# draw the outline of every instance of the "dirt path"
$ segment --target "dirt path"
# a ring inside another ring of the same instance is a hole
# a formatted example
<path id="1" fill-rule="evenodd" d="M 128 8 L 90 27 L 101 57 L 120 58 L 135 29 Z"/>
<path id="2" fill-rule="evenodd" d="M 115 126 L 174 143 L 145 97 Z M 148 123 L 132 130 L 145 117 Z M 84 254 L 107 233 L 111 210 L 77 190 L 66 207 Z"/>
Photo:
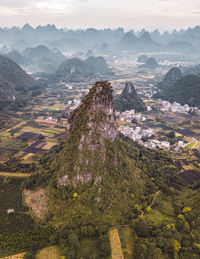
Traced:
<path id="1" fill-rule="evenodd" d="M 157 197 L 161 191 L 162 190 L 158 190 L 155 195 L 150 205 L 148 206 L 152 207 Z"/>
<path id="2" fill-rule="evenodd" d="M 151 203 L 148 207 L 152 207 L 157 197 L 161 191 L 162 190 L 158 190 L 155 195 Z M 144 211 L 142 211 L 142 213 L 140 217 L 141 219 L 144 215 Z"/>

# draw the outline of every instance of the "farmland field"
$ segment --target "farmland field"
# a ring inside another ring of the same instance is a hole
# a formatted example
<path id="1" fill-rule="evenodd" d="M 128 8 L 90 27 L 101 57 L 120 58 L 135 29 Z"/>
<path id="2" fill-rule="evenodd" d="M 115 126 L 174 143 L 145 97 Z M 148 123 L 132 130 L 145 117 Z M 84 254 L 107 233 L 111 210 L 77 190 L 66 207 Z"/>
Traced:
<path id="1" fill-rule="evenodd" d="M 127 227 L 122 227 L 121 230 L 123 237 L 125 245 L 125 249 L 124 247 L 123 252 L 124 254 L 126 259 L 132 259 L 133 257 L 134 243 L 133 239 L 133 235 L 132 231 L 130 227 L 126 226 Z"/>
<path id="2" fill-rule="evenodd" d="M 92 255 L 93 257 L 94 258 L 99 259 L 101 258 L 99 244 L 98 240 L 97 240 L 94 238 L 89 238 L 81 240 L 79 250 L 78 248 L 77 254 L 77 258 L 87 258 Z"/>
<path id="3" fill-rule="evenodd" d="M 52 247 L 47 247 L 40 250 L 36 253 L 36 259 L 58 259 L 60 258 L 59 251 L 57 247 L 58 246 L 50 246 Z"/>
<path id="4" fill-rule="evenodd" d="M 192 149 L 196 148 L 197 144 L 198 146 L 198 141 L 194 141 L 196 142 L 193 142 L 187 145 L 186 148 L 187 149 Z"/>
<path id="5" fill-rule="evenodd" d="M 25 178 L 30 177 L 31 174 L 25 173 L 17 173 L 9 172 L 11 173 L 7 172 L 0 172 L 0 177 L 12 177 L 21 178 Z"/>
<path id="6" fill-rule="evenodd" d="M 109 236 L 111 248 L 111 253 L 112 259 L 123 259 L 124 257 L 122 250 L 120 239 L 117 228 L 109 231 Z"/>
<path id="7" fill-rule="evenodd" d="M 15 255 L 9 256 L 7 256 L 0 259 L 23 259 L 23 258 L 25 254 L 26 253 L 20 253 Z"/>

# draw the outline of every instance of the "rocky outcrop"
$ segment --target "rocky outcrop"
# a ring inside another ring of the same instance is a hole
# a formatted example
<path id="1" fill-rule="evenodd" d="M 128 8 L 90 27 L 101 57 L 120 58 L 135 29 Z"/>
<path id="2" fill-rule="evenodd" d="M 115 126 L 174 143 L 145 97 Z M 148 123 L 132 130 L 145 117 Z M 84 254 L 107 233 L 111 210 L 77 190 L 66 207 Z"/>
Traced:
<path id="1" fill-rule="evenodd" d="M 124 224 L 125 219 L 130 219 L 133 212 L 134 204 L 140 204 L 140 197 L 146 193 L 145 183 L 152 181 L 149 176 L 156 175 L 169 160 L 164 160 L 160 155 L 160 153 L 152 152 L 134 144 L 129 140 L 118 134 L 115 114 L 113 107 L 112 86 L 106 81 L 96 83 L 70 118 L 71 124 L 66 142 L 58 148 L 48 154 L 41 162 L 41 166 L 28 182 L 28 186 L 37 190 L 42 186 L 48 193 L 49 197 L 48 204 L 49 219 L 52 224 L 62 228 L 70 226 L 79 226 L 100 225 L 119 225 Z M 133 90 L 129 83 L 126 89 L 130 95 Z"/>
<path id="2" fill-rule="evenodd" d="M 127 110 L 131 110 L 133 109 L 138 112 L 145 111 L 147 110 L 146 106 L 140 97 L 138 96 L 133 84 L 131 82 L 127 82 L 125 87 L 121 95 L 115 99 L 115 109 L 118 111 L 123 112 Z"/>
<path id="3" fill-rule="evenodd" d="M 63 151 L 63 156 L 68 157 L 69 152 L 73 152 L 73 158 L 71 158 L 74 162 L 72 167 L 69 167 L 69 163 L 67 163 L 61 168 L 60 174 L 65 175 L 60 178 L 60 184 L 64 185 L 72 183 L 75 186 L 79 180 L 84 183 L 96 178 L 94 178 L 93 172 L 95 172 L 100 164 L 105 163 L 106 159 L 106 140 L 115 141 L 118 135 L 115 113 L 113 107 L 112 87 L 106 80 L 101 82 L 97 82 L 86 97 L 81 105 L 74 113 L 71 119 L 72 123 L 69 132 L 68 140 Z M 72 171 L 74 172 L 72 177 Z"/>

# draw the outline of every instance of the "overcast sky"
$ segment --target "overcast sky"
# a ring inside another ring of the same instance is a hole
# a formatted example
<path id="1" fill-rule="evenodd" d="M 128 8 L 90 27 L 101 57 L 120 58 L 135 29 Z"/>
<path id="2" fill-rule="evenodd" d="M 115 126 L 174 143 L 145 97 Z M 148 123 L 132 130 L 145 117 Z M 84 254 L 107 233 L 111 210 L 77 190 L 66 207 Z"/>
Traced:
<path id="1" fill-rule="evenodd" d="M 75 28 L 83 28 L 92 27 L 101 28 L 108 27 L 115 28 L 120 26 L 126 29 L 138 29 L 145 28 L 151 30 L 157 28 L 163 30 L 175 28 L 186 28 L 190 26 L 192 27 L 200 23 L 200 0 L 0 0 L 0 26 L 21 26 L 28 23 L 35 27 L 38 25 L 54 24 L 58 27 Z"/>

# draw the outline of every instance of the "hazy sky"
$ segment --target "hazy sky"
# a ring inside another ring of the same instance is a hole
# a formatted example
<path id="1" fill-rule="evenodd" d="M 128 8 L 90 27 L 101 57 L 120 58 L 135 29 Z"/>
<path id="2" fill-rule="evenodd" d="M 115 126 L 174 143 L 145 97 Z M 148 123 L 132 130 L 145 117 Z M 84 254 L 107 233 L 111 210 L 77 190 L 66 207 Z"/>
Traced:
<path id="1" fill-rule="evenodd" d="M 108 27 L 115 28 L 121 26 L 127 29 L 133 28 L 138 29 L 144 28 L 149 29 L 159 28 L 162 30 L 176 28 L 185 28 L 190 26 L 194 26 L 200 23 L 200 0 L 0 0 L 0 26 L 21 26 L 28 22 L 33 26 L 50 24 L 54 23 L 57 27 L 78 28 L 94 27 L 99 28 Z"/>

